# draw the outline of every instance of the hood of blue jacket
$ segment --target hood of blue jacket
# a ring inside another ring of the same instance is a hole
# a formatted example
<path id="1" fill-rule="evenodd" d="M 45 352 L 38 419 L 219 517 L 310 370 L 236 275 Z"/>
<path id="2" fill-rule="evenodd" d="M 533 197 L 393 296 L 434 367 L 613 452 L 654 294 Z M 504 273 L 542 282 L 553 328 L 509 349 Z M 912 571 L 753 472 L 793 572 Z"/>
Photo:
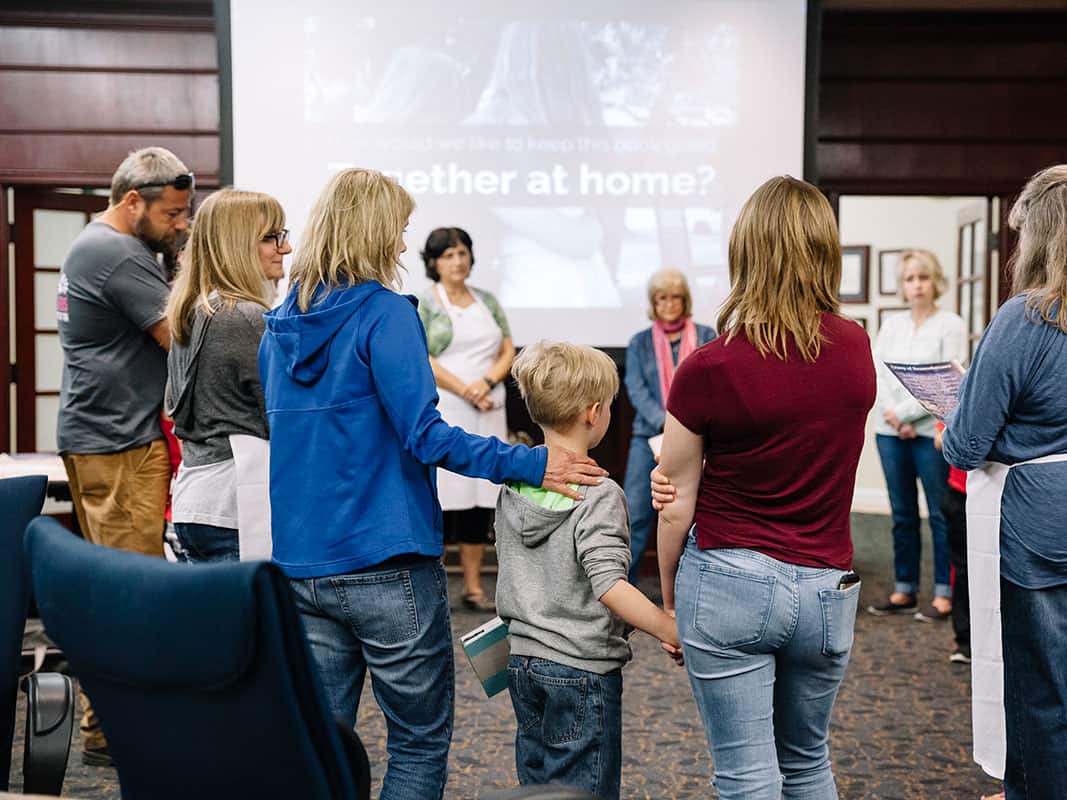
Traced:
<path id="1" fill-rule="evenodd" d="M 337 333 L 371 296 L 387 289 L 376 281 L 368 281 L 344 289 L 331 291 L 323 295 L 322 290 L 317 291 L 308 312 L 301 311 L 298 304 L 298 293 L 294 287 L 279 307 L 265 314 L 266 335 L 274 339 L 285 360 L 285 369 L 293 380 L 304 385 L 313 385 L 323 376 L 329 364 L 331 346 Z M 416 304 L 416 298 L 407 298 Z"/>

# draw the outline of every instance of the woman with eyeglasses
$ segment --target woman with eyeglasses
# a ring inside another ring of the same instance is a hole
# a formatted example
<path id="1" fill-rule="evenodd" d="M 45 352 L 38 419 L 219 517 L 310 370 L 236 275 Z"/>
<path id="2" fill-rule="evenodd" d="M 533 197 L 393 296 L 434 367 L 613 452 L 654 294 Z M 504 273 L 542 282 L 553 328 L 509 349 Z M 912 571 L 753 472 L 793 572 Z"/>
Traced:
<path id="1" fill-rule="evenodd" d="M 258 348 L 264 331 L 264 313 L 272 304 L 275 282 L 283 276 L 283 257 L 291 252 L 283 209 L 275 198 L 260 193 L 227 189 L 210 195 L 198 212 L 166 310 L 173 343 L 169 352 L 165 410 L 175 421 L 175 432 L 183 444 L 182 461 L 173 488 L 173 521 L 182 551 L 178 556 L 189 562 L 239 560 L 243 541 L 247 557 L 269 557 L 268 508 L 264 462 L 268 429 L 257 363 Z M 254 481 L 258 469 L 263 479 Z"/>
<path id="2" fill-rule="evenodd" d="M 655 516 L 650 500 L 650 473 L 655 465 L 650 439 L 663 434 L 665 419 L 665 403 L 674 374 L 681 362 L 696 349 L 715 338 L 714 328 L 692 322 L 692 299 L 686 276 L 678 270 L 662 269 L 652 274 L 647 284 L 648 316 L 654 324 L 632 336 L 626 351 L 625 387 L 635 414 L 625 476 L 625 489 L 630 515 L 632 555 L 629 578 L 631 583 L 637 584 L 642 559 L 646 550 Z"/>

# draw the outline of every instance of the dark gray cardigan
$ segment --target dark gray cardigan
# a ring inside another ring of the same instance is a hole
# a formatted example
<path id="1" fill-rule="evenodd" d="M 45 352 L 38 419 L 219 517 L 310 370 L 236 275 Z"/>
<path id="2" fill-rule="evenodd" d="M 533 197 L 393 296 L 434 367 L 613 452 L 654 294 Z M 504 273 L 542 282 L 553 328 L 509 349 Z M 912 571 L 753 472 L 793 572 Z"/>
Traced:
<path id="1" fill-rule="evenodd" d="M 207 315 L 201 307 L 196 309 L 188 342 L 182 344 L 174 340 L 168 355 L 168 378 L 165 396 L 165 410 L 175 421 L 175 433 L 183 444 L 183 462 L 190 467 L 211 464 L 233 458 L 228 436 L 232 434 L 246 434 L 265 439 L 269 438 L 263 393 L 257 365 L 258 348 L 265 328 L 263 307 L 251 302 L 242 302 L 231 308 L 220 304 L 213 315 Z"/>

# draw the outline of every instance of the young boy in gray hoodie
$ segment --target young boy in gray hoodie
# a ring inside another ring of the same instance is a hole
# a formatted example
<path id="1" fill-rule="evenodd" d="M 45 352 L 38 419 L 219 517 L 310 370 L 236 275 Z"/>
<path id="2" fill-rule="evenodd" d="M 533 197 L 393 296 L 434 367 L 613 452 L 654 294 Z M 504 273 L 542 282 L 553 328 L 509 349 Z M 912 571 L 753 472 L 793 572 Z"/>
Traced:
<path id="1" fill-rule="evenodd" d="M 629 529 L 626 497 L 617 483 L 607 479 L 601 485 L 584 487 L 584 500 L 577 502 L 557 493 L 523 484 L 503 486 L 496 508 L 496 543 L 499 565 L 496 599 L 499 615 L 509 626 L 511 653 L 508 668 L 508 687 L 517 720 L 516 767 L 521 784 L 563 783 L 590 791 L 603 800 L 617 800 L 620 791 L 622 666 L 632 658 L 626 632 L 627 623 L 656 637 L 670 654 L 681 661 L 676 622 L 626 580 L 630 563 Z M 546 443 L 563 447 L 583 456 L 601 441 L 610 421 L 610 405 L 620 386 L 616 368 L 609 356 L 591 348 L 565 343 L 540 343 L 524 348 L 511 369 L 532 418 L 543 430 Z"/>

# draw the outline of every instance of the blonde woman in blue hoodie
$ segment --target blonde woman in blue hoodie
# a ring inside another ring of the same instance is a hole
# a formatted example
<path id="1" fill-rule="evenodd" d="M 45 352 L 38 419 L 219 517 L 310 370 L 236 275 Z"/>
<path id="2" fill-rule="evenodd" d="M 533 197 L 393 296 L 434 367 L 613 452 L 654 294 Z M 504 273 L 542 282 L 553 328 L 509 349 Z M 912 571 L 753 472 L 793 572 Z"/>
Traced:
<path id="1" fill-rule="evenodd" d="M 560 449 L 510 446 L 497 439 L 474 436 L 443 422 L 436 408 L 438 398 L 415 298 L 397 294 L 399 256 L 407 249 L 402 237 L 415 203 L 395 181 L 371 170 L 351 169 L 335 174 L 312 209 L 291 274 L 293 285 L 283 305 L 268 314 L 258 360 L 271 432 L 271 484 L 273 559 L 288 574 L 333 713 L 354 726 L 363 682 L 368 671 L 387 722 L 389 761 L 381 796 L 385 800 L 442 798 L 454 712 L 454 664 L 445 574 L 442 565 L 442 513 L 436 497 L 435 467 L 498 482 L 517 480 L 578 497 L 566 484 L 596 485 L 606 473 L 591 460 Z"/>

